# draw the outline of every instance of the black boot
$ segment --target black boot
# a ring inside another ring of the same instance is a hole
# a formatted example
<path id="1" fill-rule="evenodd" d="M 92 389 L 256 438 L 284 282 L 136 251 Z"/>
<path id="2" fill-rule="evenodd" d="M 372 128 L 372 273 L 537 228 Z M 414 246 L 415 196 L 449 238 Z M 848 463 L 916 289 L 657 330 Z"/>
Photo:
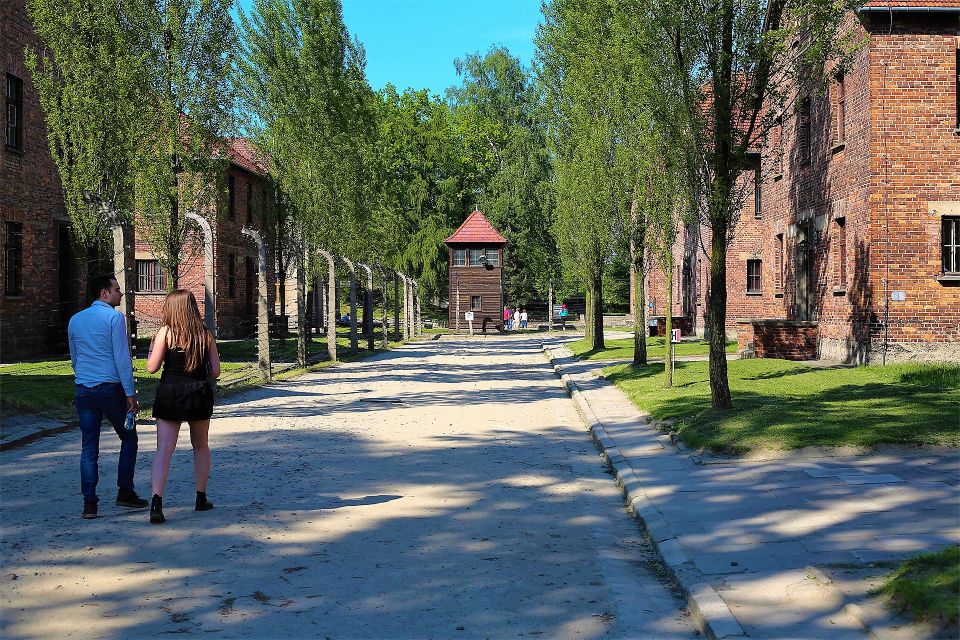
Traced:
<path id="1" fill-rule="evenodd" d="M 154 524 L 160 524 L 165 522 L 165 518 L 162 511 L 162 497 L 156 494 L 155 493 L 152 497 L 150 512 L 150 522 Z"/>
<path id="2" fill-rule="evenodd" d="M 205 492 L 197 491 L 195 511 L 204 511 L 212 509 L 214 506 L 212 502 L 207 499 Z"/>

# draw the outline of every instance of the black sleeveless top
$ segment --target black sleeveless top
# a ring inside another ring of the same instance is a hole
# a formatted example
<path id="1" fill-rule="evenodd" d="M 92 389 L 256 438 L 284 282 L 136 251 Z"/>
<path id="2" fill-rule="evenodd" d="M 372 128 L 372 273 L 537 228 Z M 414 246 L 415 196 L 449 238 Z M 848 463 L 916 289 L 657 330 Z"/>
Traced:
<path id="1" fill-rule="evenodd" d="M 208 358 L 206 352 L 196 370 L 190 371 L 185 371 L 186 361 L 186 355 L 183 349 L 179 348 L 168 348 L 165 353 L 160 383 L 187 383 L 201 381 L 206 381 L 208 377 L 207 368 Z"/>

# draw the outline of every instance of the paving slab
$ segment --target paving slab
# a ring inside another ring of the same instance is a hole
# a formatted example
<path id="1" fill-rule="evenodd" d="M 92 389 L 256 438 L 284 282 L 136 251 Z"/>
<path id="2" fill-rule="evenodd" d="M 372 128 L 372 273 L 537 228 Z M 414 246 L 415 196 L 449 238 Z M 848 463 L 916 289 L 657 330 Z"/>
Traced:
<path id="1" fill-rule="evenodd" d="M 864 638 L 874 631 L 859 611 L 877 611 L 863 589 L 838 590 L 820 569 L 855 568 L 877 572 L 878 567 L 893 567 L 909 555 L 941 549 L 960 540 L 960 456 L 955 449 L 890 448 L 866 453 L 842 450 L 826 450 L 778 453 L 767 460 L 709 457 L 667 444 L 655 452 L 641 445 L 663 437 L 621 391 L 600 376 L 604 363 L 576 362 L 562 345 L 545 340 L 545 352 L 565 378 L 607 436 L 600 446 L 615 448 L 606 455 L 624 459 L 635 479 L 627 499 L 640 495 L 649 506 L 637 515 L 657 519 L 657 527 L 675 534 L 665 541 L 655 541 L 676 564 L 683 556 L 691 560 L 673 574 L 691 598 L 693 584 L 704 584 L 715 592 L 750 638 Z M 914 639 L 930 637 L 931 629 L 894 618 L 885 621 L 886 628 L 909 629 Z"/>

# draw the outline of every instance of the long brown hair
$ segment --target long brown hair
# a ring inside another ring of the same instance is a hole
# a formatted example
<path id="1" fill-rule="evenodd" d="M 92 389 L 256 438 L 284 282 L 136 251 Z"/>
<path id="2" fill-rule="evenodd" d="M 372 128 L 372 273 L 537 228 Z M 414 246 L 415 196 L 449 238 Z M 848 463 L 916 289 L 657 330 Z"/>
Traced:
<path id="1" fill-rule="evenodd" d="M 207 351 L 209 334 L 203 323 L 195 297 L 191 291 L 183 289 L 177 289 L 168 294 L 165 299 L 162 310 L 162 322 L 168 329 L 167 341 L 168 347 L 174 347 L 183 349 L 185 354 L 185 371 L 194 371 L 199 367 Z"/>

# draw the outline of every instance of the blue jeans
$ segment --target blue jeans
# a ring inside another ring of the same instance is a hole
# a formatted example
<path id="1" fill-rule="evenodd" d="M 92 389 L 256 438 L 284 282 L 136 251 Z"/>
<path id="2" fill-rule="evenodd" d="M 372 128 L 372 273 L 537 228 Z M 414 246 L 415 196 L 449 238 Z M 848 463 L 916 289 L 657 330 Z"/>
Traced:
<path id="1" fill-rule="evenodd" d="M 124 427 L 127 410 L 127 401 L 122 385 L 118 383 L 104 383 L 91 388 L 78 384 L 76 390 L 76 402 L 82 438 L 81 457 L 80 461 L 81 491 L 85 501 L 97 501 L 96 487 L 99 479 L 98 460 L 102 417 L 107 418 L 120 438 L 121 446 L 119 459 L 117 484 L 120 489 L 134 490 L 134 470 L 138 445 L 136 428 L 127 431 Z"/>

